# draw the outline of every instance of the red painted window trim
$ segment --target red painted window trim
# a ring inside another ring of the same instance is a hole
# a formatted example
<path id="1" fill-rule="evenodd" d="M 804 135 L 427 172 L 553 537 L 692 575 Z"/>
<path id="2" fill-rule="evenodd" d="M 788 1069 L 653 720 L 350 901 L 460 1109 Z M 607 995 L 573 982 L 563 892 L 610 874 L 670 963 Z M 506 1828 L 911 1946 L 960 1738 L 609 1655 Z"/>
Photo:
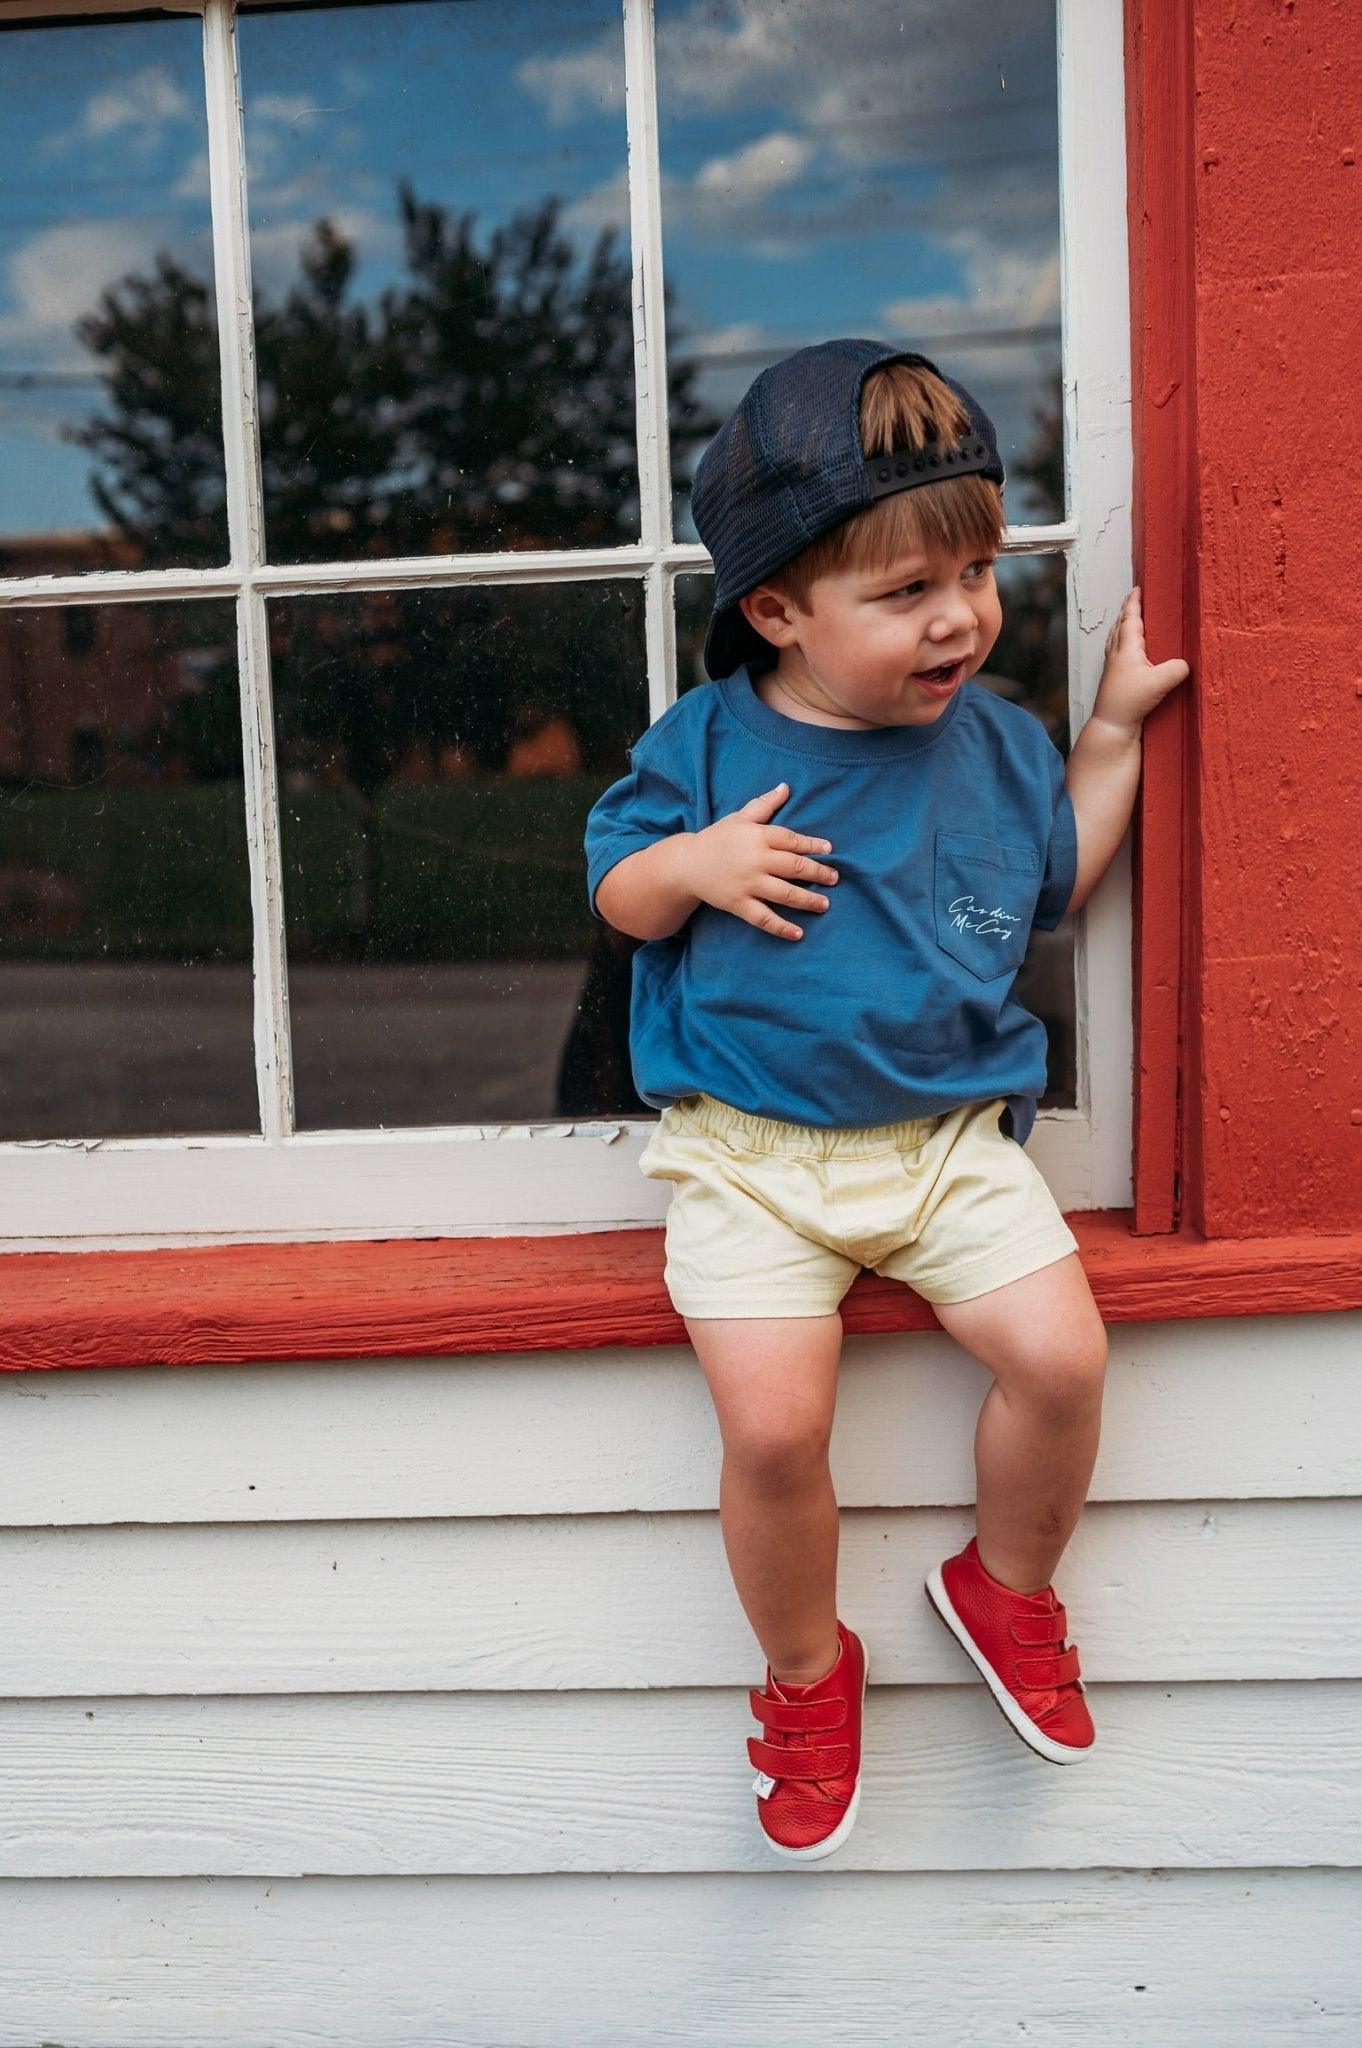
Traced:
<path id="1" fill-rule="evenodd" d="M 7 1254 L 0 1258 L 0 1370 L 469 1354 L 686 1342 L 686 1331 L 663 1286 L 663 1231 L 651 1228 L 547 1237 L 422 1239 L 239 1245 L 115 1252 Z M 1072 1212 L 1069 1216 L 1101 1314 L 1111 1321 L 1318 1311 L 1362 1307 L 1362 1235 L 1209 1242 L 1185 1231 L 1150 1237 L 1133 1235 L 1130 1210 Z M 939 1327 L 930 1306 L 908 1288 L 863 1270 L 842 1302 L 847 1333 L 924 1330 Z"/>
<path id="2" fill-rule="evenodd" d="M 1177 0 L 1127 0 L 1125 15 L 1127 206 L 1131 306 L 1134 581 L 1140 586 L 1148 652 L 1154 661 L 1190 649 L 1197 608 L 1194 141 L 1194 9 Z M 1186 859 L 1184 782 L 1189 756 L 1189 700 L 1186 688 L 1174 691 L 1144 724 L 1141 782 L 1133 824 L 1134 1074 L 1132 1229 L 1138 1234 L 1174 1231 L 1182 1214 L 1182 1124 L 1185 975 L 1182 919 Z"/>

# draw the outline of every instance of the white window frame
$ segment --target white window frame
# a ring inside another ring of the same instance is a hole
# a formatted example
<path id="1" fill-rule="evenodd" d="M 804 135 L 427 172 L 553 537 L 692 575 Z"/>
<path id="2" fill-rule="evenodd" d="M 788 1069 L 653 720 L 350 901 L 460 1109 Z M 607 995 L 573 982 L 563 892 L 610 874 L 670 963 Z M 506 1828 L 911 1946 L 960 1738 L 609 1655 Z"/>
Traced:
<path id="1" fill-rule="evenodd" d="M 675 577 L 713 568 L 707 550 L 672 538 L 653 0 L 623 0 L 641 526 L 640 542 L 622 547 L 440 556 L 297 566 L 265 562 L 242 111 L 231 0 L 169 0 L 168 11 L 202 15 L 216 290 L 223 386 L 229 562 L 219 569 L 109 572 L 0 580 L 0 606 L 224 596 L 236 601 L 254 942 L 254 1011 L 261 1133 L 128 1139 L 91 1137 L 0 1143 L 1 1250 L 85 1250 L 277 1240 L 572 1233 L 660 1224 L 669 1190 L 638 1173 L 638 1157 L 654 1126 L 653 1117 L 297 1132 L 294 1123 L 278 801 L 265 601 L 269 596 L 638 577 L 644 586 L 650 717 L 676 699 Z M 1131 581 L 1131 437 L 1122 0 L 1057 0 L 1064 422 L 1068 517 L 1053 525 L 1008 528 L 1006 552 L 1067 554 L 1070 730 L 1077 734 L 1097 689 L 1105 639 Z M 1065 1210 L 1131 1204 L 1133 1005 L 1130 834 L 1088 905 L 1070 924 L 1076 950 L 1077 1108 L 1041 1112 L 1027 1147 Z M 10 0 L 7 17 L 132 12 L 137 0 Z"/>

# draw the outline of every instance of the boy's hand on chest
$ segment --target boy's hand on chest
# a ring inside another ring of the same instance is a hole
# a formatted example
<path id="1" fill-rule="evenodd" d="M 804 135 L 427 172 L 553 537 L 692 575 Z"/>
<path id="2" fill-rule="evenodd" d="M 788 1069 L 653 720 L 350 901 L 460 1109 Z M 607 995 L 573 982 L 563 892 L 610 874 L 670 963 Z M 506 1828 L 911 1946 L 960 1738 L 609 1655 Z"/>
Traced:
<path id="1" fill-rule="evenodd" d="M 782 908 L 827 912 L 831 900 L 820 890 L 837 886 L 838 872 L 821 857 L 832 851 L 829 840 L 798 831 L 792 823 L 771 821 L 790 796 L 789 785 L 783 782 L 750 798 L 732 812 L 686 838 L 684 872 L 688 888 L 701 901 L 783 939 L 800 940 L 804 931 L 781 913 Z"/>

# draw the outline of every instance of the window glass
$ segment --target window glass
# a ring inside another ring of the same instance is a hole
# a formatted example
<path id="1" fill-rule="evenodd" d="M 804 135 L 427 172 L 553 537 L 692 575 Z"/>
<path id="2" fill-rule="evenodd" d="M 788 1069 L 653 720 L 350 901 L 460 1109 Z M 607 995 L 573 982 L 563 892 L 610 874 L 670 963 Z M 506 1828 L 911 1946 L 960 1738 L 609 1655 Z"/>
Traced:
<path id="1" fill-rule="evenodd" d="M 92 19 L 75 23 L 11 22 L 0 28 L 0 123 L 6 167 L 0 221 L 0 575 L 221 564 L 227 553 L 218 335 L 213 291 L 201 23 L 187 16 L 154 20 Z"/>
<path id="2" fill-rule="evenodd" d="M 296 1105 L 299 1127 L 394 1127 L 618 1113 L 619 995 L 634 944 L 590 916 L 582 845 L 587 813 L 602 789 L 628 768 L 627 748 L 647 722 L 642 582 L 600 581 L 284 599 L 271 604 Z"/>
<path id="3" fill-rule="evenodd" d="M 670 307 L 684 359 L 701 367 L 692 392 L 698 407 L 725 417 L 761 368 L 800 347 L 834 335 L 859 335 L 922 351 L 975 392 L 994 420 L 1007 473 L 1010 523 L 1043 523 L 1064 516 L 1060 386 L 1060 260 L 1055 0 L 904 5 L 904 0 L 656 0 L 662 216 Z M 700 421 L 674 438 L 676 537 L 695 540 L 688 483 L 710 431 Z"/>
<path id="4" fill-rule="evenodd" d="M 1001 633 L 976 681 L 1025 708 L 1041 721 L 1066 761 L 1071 740 L 1068 704 L 1068 643 L 1066 609 L 1067 558 L 1060 554 L 999 556 L 995 571 L 1003 613 Z M 1014 987 L 1018 1000 L 1045 1024 L 1047 1032 L 1047 1087 L 1037 1102 L 1040 1108 L 1075 1108 L 1077 1103 L 1076 1005 L 1073 919 L 1065 917 L 1054 930 L 1034 929 Z"/>
<path id="5" fill-rule="evenodd" d="M 618 0 L 419 0 L 419 4 L 246 10 L 238 19 L 248 164 L 267 549 L 272 561 L 627 544 L 640 534 L 621 14 Z"/>
<path id="6" fill-rule="evenodd" d="M 709 681 L 703 655 L 713 604 L 713 576 L 707 572 L 679 574 L 675 579 L 675 618 L 678 696 Z"/>
<path id="7" fill-rule="evenodd" d="M 0 1136 L 6 1140 L 259 1131 L 252 1037 L 252 935 L 233 604 L 217 601 L 0 609 Z"/>

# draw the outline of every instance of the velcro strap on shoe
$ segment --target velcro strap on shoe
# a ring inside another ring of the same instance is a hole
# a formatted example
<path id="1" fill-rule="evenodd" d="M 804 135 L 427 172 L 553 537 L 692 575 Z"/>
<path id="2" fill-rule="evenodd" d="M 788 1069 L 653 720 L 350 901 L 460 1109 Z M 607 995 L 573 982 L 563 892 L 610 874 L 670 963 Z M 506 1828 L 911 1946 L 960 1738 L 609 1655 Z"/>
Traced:
<path id="1" fill-rule="evenodd" d="M 1077 1649 L 1072 1647 L 1057 1655 L 1018 1660 L 1015 1667 L 1018 1682 L 1026 1687 L 1050 1689 L 1077 1679 L 1079 1672 L 1079 1657 Z"/>
<path id="2" fill-rule="evenodd" d="M 754 1689 L 749 1692 L 751 1713 L 769 1729 L 785 1732 L 822 1732 L 842 1726 L 846 1717 L 846 1701 L 839 1698 L 799 1701 L 781 1701 Z"/>
<path id="3" fill-rule="evenodd" d="M 1018 1645 L 1038 1647 L 1063 1641 L 1067 1632 L 1067 1615 L 1061 1605 L 1051 1614 L 1015 1615 L 1010 1618 L 1009 1627 L 1011 1638 Z"/>
<path id="4" fill-rule="evenodd" d="M 749 1759 L 755 1768 L 775 1778 L 803 1780 L 834 1779 L 846 1775 L 850 1766 L 851 1749 L 848 1744 L 822 1749 L 803 1749 L 773 1745 L 749 1736 L 747 1743 Z"/>

